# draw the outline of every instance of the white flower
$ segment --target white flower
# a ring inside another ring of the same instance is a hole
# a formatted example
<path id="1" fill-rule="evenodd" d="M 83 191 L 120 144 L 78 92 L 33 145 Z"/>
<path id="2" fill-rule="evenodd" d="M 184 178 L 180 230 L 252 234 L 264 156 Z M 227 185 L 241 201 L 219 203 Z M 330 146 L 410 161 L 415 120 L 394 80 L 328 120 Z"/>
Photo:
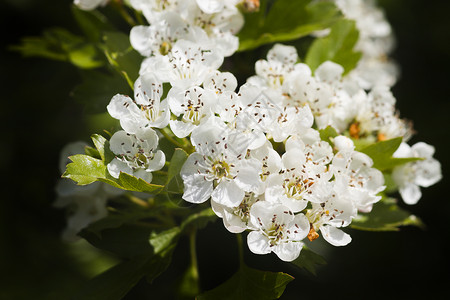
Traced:
<path id="1" fill-rule="evenodd" d="M 175 12 L 168 11 L 161 14 L 161 20 L 154 22 L 149 26 L 139 25 L 132 28 L 130 32 L 130 41 L 132 46 L 142 55 L 148 57 L 152 55 L 166 55 L 171 50 L 173 45 L 178 39 L 182 39 L 195 41 L 195 34 L 199 28 L 190 26 Z"/>
<path id="2" fill-rule="evenodd" d="M 171 129 L 177 137 L 182 138 L 187 136 L 203 122 L 213 115 L 213 108 L 217 102 L 217 96 L 213 91 L 204 89 L 200 87 L 197 86 L 184 90 L 175 87 L 171 89 L 167 97 L 170 109 L 175 116 L 179 117 L 178 119 L 169 121 Z"/>
<path id="3" fill-rule="evenodd" d="M 152 174 L 151 172 L 159 170 L 164 166 L 165 160 L 165 154 L 160 150 L 156 150 L 158 143 L 158 136 L 154 130 L 148 129 L 149 130 L 138 132 L 135 134 L 130 134 L 122 130 L 115 133 L 110 140 L 110 150 L 117 156 L 106 166 L 112 177 L 118 178 L 121 172 L 129 174 L 142 179 L 150 183 L 152 179 Z"/>
<path id="4" fill-rule="evenodd" d="M 310 223 L 310 230 L 308 234 L 308 238 L 311 242 L 319 237 L 318 231 L 320 231 L 324 239 L 331 244 L 335 246 L 344 246 L 351 242 L 351 237 L 338 228 L 348 226 L 353 218 L 357 216 L 357 210 L 352 200 L 352 196 L 348 191 L 348 183 L 342 178 L 338 178 L 324 185 L 321 191 L 324 201 L 319 203 L 312 203 L 312 208 L 307 210 L 306 215 Z"/>
<path id="5" fill-rule="evenodd" d="M 306 208 L 308 201 L 317 202 L 323 202 L 324 196 L 321 191 L 324 184 L 326 185 L 333 175 L 327 171 L 327 165 L 331 160 L 333 156 L 332 149 L 328 143 L 321 141 L 317 141 L 310 145 L 304 143 L 301 139 L 290 138 L 286 143 L 286 151 L 282 157 L 283 168 L 280 172 L 271 174 L 267 179 L 267 186 L 265 194 L 266 200 L 273 203 L 280 203 L 287 207 L 294 212 L 299 212 Z"/>
<path id="6" fill-rule="evenodd" d="M 155 77 L 152 73 L 148 73 L 141 76 L 135 82 L 134 96 L 135 100 L 132 100 L 130 97 L 118 94 L 119 95 L 114 96 L 107 107 L 109 114 L 113 117 L 120 120 L 121 127 L 128 133 L 136 133 L 143 129 L 154 127 L 159 128 L 164 128 L 169 123 L 170 113 L 167 102 L 166 100 L 160 101 L 163 90 L 162 84 Z"/>
<path id="7" fill-rule="evenodd" d="M 168 54 L 164 56 L 149 57 L 141 64 L 141 75 L 150 72 L 156 75 L 159 80 L 163 82 L 169 82 L 173 87 L 177 87 L 181 89 L 186 89 L 195 86 L 201 85 L 205 79 L 221 65 L 223 61 L 223 56 L 215 51 L 208 48 L 203 48 L 200 41 L 197 43 L 185 40 L 178 40 Z"/>
<path id="8" fill-rule="evenodd" d="M 298 58 L 297 50 L 292 46 L 288 46 L 280 44 L 275 44 L 273 48 L 268 51 L 267 60 L 258 60 L 255 64 L 255 68 L 256 76 L 248 78 L 247 82 L 257 86 L 276 90 L 280 90 L 286 75 L 290 72 L 294 70 L 294 64 L 297 62 Z"/>
<path id="9" fill-rule="evenodd" d="M 244 197 L 242 201 L 237 206 L 233 207 L 229 207 L 220 204 L 214 201 L 211 201 L 211 206 L 213 210 L 217 216 L 223 219 L 223 223 L 227 230 L 233 233 L 240 233 L 244 231 L 249 228 L 250 214 L 250 210 L 253 204 L 259 201 L 264 201 L 263 196 L 257 196 L 253 193 L 246 192 Z"/>
<path id="10" fill-rule="evenodd" d="M 432 157 L 435 151 L 434 147 L 423 142 L 419 142 L 410 147 L 407 143 L 402 143 L 393 156 L 405 158 L 410 157 L 419 157 L 424 159 L 422 160 L 411 162 L 395 167 L 392 174 L 393 181 L 399 186 L 399 191 L 405 203 L 412 205 L 417 203 L 421 196 L 422 195 L 419 187 L 428 187 L 438 182 L 442 177 L 440 162 Z"/>
<path id="11" fill-rule="evenodd" d="M 373 162 L 371 158 L 365 154 L 360 152 L 354 151 L 354 147 L 353 142 L 348 138 L 343 136 L 334 137 L 335 146 L 338 150 L 333 159 L 330 169 L 337 178 L 341 178 L 348 184 L 348 192 L 355 206 L 361 211 L 370 212 L 374 203 L 378 202 L 382 197 L 377 195 L 385 189 L 383 174 L 378 169 L 372 168 Z"/>
<path id="12" fill-rule="evenodd" d="M 208 2 L 211 4 L 215 3 L 219 4 L 215 10 L 220 10 L 213 13 L 208 13 L 202 10 L 206 5 L 201 5 L 199 9 L 191 5 L 191 9 L 187 15 L 187 19 L 188 23 L 201 28 L 206 32 L 215 50 L 220 52 L 223 56 L 227 57 L 233 54 L 239 47 L 239 40 L 236 35 L 242 27 L 244 23 L 244 18 L 240 12 L 235 6 L 234 0 L 230 1 L 204 0 L 199 0 L 196 2 L 204 2 L 201 4 L 205 4 Z"/>
<path id="13" fill-rule="evenodd" d="M 74 4 L 78 7 L 83 10 L 92 10 L 99 6 L 102 6 L 106 4 L 110 0 L 74 0 Z"/>
<path id="14" fill-rule="evenodd" d="M 250 232 L 247 237 L 247 242 L 250 250 L 256 254 L 267 254 L 273 251 L 282 261 L 293 261 L 298 257 L 304 244 L 301 242 L 307 235 L 309 231 L 309 223 L 307 218 L 302 214 L 295 215 L 290 211 L 288 207 L 278 204 L 274 204 L 264 201 L 254 203 L 250 210 L 250 221 L 252 225 L 256 230 Z"/>
<path id="15" fill-rule="evenodd" d="M 213 117 L 208 121 L 201 125 L 191 134 L 191 140 L 197 151 L 190 155 L 183 166 L 180 174 L 185 186 L 183 197 L 186 201 L 194 203 L 201 203 L 207 201 L 211 196 L 213 201 L 225 206 L 232 207 L 238 206 L 244 198 L 246 192 L 255 192 L 259 190 L 259 186 L 261 182 L 259 175 L 262 169 L 261 162 L 253 158 L 245 158 L 248 147 L 248 141 L 241 140 L 239 134 L 231 131 L 221 124 L 219 119 Z"/>

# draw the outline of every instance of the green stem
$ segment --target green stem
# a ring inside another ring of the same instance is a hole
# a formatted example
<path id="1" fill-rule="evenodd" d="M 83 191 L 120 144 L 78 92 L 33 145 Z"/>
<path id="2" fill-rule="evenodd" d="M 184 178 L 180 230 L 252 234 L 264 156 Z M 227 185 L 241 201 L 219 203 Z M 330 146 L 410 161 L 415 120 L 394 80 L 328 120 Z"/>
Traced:
<path id="1" fill-rule="evenodd" d="M 160 131 L 167 140 L 176 146 L 183 149 L 184 150 L 188 153 L 192 153 L 192 150 L 190 145 L 183 144 L 177 141 L 174 137 L 173 133 L 169 131 L 170 130 L 166 127 L 160 130 Z"/>
<path id="2" fill-rule="evenodd" d="M 124 7 L 122 0 L 116 0 L 111 3 L 114 8 L 116 8 L 119 13 L 127 23 L 131 26 L 136 26 L 136 22 L 135 21 L 128 13 Z"/>
<path id="3" fill-rule="evenodd" d="M 236 234 L 237 242 L 238 245 L 239 261 L 241 268 L 244 264 L 244 257 L 243 246 L 242 235 L 240 234 Z"/>
<path id="4" fill-rule="evenodd" d="M 190 249 L 191 261 L 192 275 L 198 285 L 198 282 L 199 278 L 198 267 L 196 252 L 196 230 L 194 227 L 190 232 L 189 240 L 190 242 Z"/>

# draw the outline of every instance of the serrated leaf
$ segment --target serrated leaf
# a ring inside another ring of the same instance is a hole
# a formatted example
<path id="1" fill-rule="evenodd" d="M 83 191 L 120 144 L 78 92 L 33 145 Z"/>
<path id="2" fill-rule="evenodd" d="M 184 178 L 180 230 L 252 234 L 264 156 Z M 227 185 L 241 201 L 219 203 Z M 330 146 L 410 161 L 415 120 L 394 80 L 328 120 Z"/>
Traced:
<path id="1" fill-rule="evenodd" d="M 354 51 L 354 47 L 358 40 L 359 34 L 354 21 L 344 19 L 338 21 L 332 26 L 329 34 L 322 38 L 318 38 L 313 42 L 308 51 L 305 59 L 306 65 L 307 63 L 313 72 L 317 67 L 326 61 L 332 61 L 341 65 L 344 69 L 344 75 L 355 68 L 362 54 L 359 52 Z"/>
<path id="2" fill-rule="evenodd" d="M 308 271 L 314 275 L 316 275 L 316 271 L 317 265 L 325 265 L 326 263 L 325 259 L 321 256 L 317 254 L 305 246 L 304 246 L 300 253 L 299 257 L 293 261 L 291 262 L 295 265 Z"/>
<path id="3" fill-rule="evenodd" d="M 119 183 L 121 186 L 121 188 L 126 190 L 139 192 L 156 193 L 160 192 L 164 187 L 165 186 L 159 185 L 151 184 L 140 178 L 135 177 L 126 173 L 121 172 L 118 179 Z"/>
<path id="4" fill-rule="evenodd" d="M 294 40 L 307 35 L 315 31 L 327 28 L 337 20 L 341 18 L 339 11 L 333 3 L 327 2 L 316 2 L 309 0 L 278 0 L 273 3 L 267 13 L 268 0 L 262 0 L 259 12 L 255 13 L 249 13 L 245 15 L 245 25 L 238 35 L 240 42 L 239 51 L 251 50 L 257 47 L 268 43 Z"/>
<path id="5" fill-rule="evenodd" d="M 242 265 L 238 271 L 231 278 L 221 285 L 198 296 L 197 300 L 219 300 L 223 299 L 244 300 L 265 300 L 278 299 L 283 293 L 287 284 L 295 278 L 285 273 L 264 271 L 256 270 L 244 265 Z"/>
<path id="6" fill-rule="evenodd" d="M 70 156 L 69 158 L 72 162 L 67 165 L 65 173 L 61 176 L 63 177 L 71 179 L 79 185 L 84 185 L 89 184 L 95 182 L 99 178 L 105 178 L 106 174 L 106 167 L 103 163 L 103 161 L 92 157 L 87 155 L 77 154 L 79 155 Z"/>
<path id="7" fill-rule="evenodd" d="M 398 231 L 400 226 L 414 225 L 412 226 L 424 227 L 424 225 L 420 219 L 401 208 L 397 205 L 395 199 L 388 198 L 375 203 L 371 212 L 366 214 L 362 213 L 357 218 L 352 221 L 351 226 L 354 229 L 370 231 Z"/>

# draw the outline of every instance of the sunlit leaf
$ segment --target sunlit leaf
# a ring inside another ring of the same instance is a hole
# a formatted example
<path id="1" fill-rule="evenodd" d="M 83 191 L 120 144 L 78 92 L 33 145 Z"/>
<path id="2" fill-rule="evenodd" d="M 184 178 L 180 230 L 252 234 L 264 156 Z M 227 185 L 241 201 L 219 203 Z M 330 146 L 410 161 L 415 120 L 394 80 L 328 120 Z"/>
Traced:
<path id="1" fill-rule="evenodd" d="M 350 20 L 341 20 L 332 25 L 330 33 L 326 36 L 321 38 L 317 38 L 312 44 L 309 49 L 306 56 L 305 61 L 313 71 L 325 61 L 332 61 L 341 65 L 345 70 L 344 74 L 355 68 L 361 56 L 361 52 L 354 51 L 354 47 L 357 41 L 358 41 L 359 33 L 355 26 L 355 22 Z"/>
<path id="2" fill-rule="evenodd" d="M 238 35 L 240 42 L 239 51 L 250 50 L 268 43 L 294 40 L 307 35 L 315 31 L 327 28 L 337 20 L 341 18 L 339 11 L 333 3 L 329 2 L 320 2 L 308 0 L 277 0 L 268 8 L 268 0 L 262 0 L 259 12 L 245 14 L 245 26 Z"/>

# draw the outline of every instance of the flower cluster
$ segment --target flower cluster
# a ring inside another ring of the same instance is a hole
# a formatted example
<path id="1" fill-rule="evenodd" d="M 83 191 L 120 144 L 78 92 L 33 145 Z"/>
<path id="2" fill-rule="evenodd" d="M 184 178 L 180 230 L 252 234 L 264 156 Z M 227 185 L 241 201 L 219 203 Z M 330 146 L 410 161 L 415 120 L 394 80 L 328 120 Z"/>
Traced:
<path id="1" fill-rule="evenodd" d="M 327 60 L 314 70 L 300 61 L 296 47 L 276 44 L 268 52 L 267 57 L 256 62 L 254 74 L 239 88 L 234 74 L 218 70 L 225 59 L 238 49 L 239 41 L 236 35 L 245 21 L 236 6 L 240 0 L 157 1 L 131 0 L 132 8 L 142 12 L 149 24 L 132 27 L 130 34 L 130 43 L 144 58 L 140 68 L 140 77 L 134 82 L 134 98 L 119 94 L 113 97 L 107 107 L 109 114 L 120 122 L 122 129 L 111 136 L 110 149 L 116 157 L 106 166 L 110 175 L 118 179 L 122 171 L 151 183 L 153 172 L 164 168 L 166 157 L 157 146 L 162 135 L 190 143 L 192 151 L 181 169 L 180 175 L 184 184 L 183 200 L 197 204 L 209 201 L 213 210 L 231 233 L 249 231 L 247 242 L 251 251 L 258 254 L 274 253 L 285 262 L 298 258 L 305 239 L 312 241 L 321 236 L 333 246 L 345 246 L 351 241 L 351 236 L 343 231 L 361 212 L 368 213 L 381 198 L 380 194 L 385 188 L 383 173 L 374 167 L 373 158 L 356 150 L 356 144 L 370 144 L 399 137 L 404 140 L 394 157 L 424 158 L 395 167 L 392 176 L 405 202 L 413 205 L 421 196 L 419 186 L 428 187 L 440 179 L 440 164 L 432 157 L 434 149 L 422 142 L 410 147 L 406 143 L 412 134 L 411 123 L 400 118 L 390 88 L 395 81 L 394 66 L 381 58 L 389 53 L 392 38 L 390 27 L 381 14 L 369 1 L 334 1 L 347 17 L 354 19 L 361 34 L 357 47 L 363 54 L 358 67 L 345 77 L 342 65 Z M 331 126 L 337 134 L 326 138 L 321 137 L 321 131 Z"/>

